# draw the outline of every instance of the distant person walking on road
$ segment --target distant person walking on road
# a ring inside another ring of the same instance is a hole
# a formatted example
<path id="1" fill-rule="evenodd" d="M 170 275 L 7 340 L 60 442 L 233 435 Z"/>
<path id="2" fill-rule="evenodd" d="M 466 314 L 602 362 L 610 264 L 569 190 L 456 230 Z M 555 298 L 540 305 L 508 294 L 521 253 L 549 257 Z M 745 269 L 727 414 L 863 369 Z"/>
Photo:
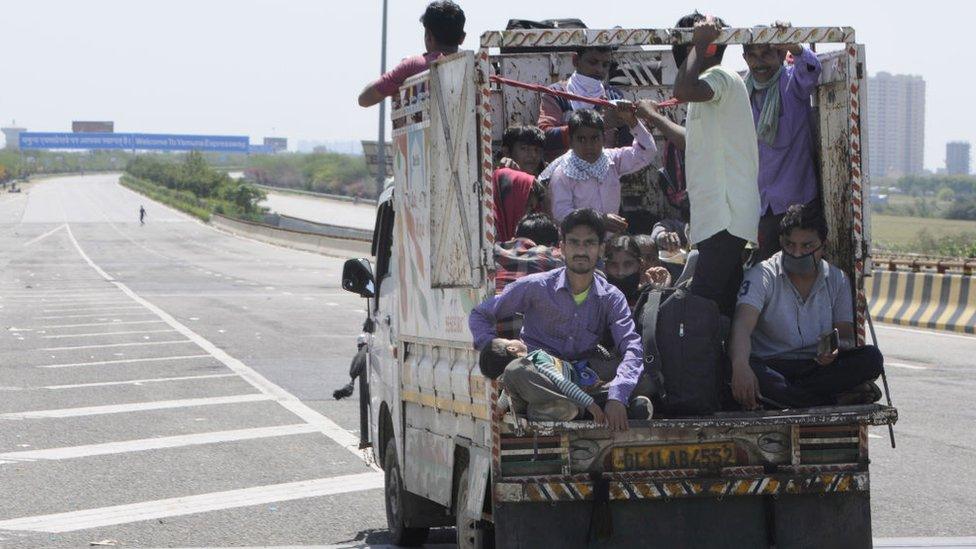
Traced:
<path id="1" fill-rule="evenodd" d="M 144 207 L 145 206 L 140 205 L 139 214 L 140 225 L 144 225 L 145 223 L 146 211 Z"/>

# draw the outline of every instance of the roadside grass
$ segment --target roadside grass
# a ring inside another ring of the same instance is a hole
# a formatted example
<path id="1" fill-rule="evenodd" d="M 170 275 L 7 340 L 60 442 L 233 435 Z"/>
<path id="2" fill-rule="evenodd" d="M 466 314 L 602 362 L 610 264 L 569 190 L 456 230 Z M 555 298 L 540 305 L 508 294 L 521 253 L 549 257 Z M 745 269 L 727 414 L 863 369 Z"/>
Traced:
<path id="1" fill-rule="evenodd" d="M 120 184 L 153 200 L 160 202 L 209 223 L 215 205 L 204 199 L 197 198 L 191 191 L 176 191 L 124 173 L 120 179 Z"/>
<path id="2" fill-rule="evenodd" d="M 942 255 L 947 253 L 937 248 L 933 250 L 933 243 L 951 241 L 972 242 L 976 237 L 976 221 L 902 216 L 872 213 L 871 217 L 872 243 L 875 248 L 884 251 Z"/>

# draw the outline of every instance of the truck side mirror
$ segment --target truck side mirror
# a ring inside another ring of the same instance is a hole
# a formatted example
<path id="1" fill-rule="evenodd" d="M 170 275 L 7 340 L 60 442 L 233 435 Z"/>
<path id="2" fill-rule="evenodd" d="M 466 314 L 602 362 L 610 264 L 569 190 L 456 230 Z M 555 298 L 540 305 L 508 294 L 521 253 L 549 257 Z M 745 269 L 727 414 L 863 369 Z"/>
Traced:
<path id="1" fill-rule="evenodd" d="M 371 298 L 375 296 L 375 283 L 370 263 L 366 258 L 348 259 L 344 264 L 342 276 L 342 288 L 365 298 Z"/>

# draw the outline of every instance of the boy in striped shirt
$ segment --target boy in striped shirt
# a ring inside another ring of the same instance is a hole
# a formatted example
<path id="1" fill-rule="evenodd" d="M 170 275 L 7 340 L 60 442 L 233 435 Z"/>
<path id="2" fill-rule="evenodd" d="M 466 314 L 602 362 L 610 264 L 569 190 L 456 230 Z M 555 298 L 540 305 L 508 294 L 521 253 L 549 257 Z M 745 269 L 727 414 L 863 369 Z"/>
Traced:
<path id="1" fill-rule="evenodd" d="M 596 423 L 605 423 L 604 412 L 581 386 L 597 388 L 602 384 L 592 370 L 582 364 L 578 365 L 553 357 L 544 351 L 538 350 L 529 353 L 525 344 L 521 340 L 496 338 L 480 352 L 479 364 L 482 374 L 491 379 L 499 378 L 504 391 L 496 409 L 496 419 L 500 419 L 510 405 L 517 414 L 523 414 L 531 421 L 569 421 L 581 416 L 583 410 L 589 412 Z"/>

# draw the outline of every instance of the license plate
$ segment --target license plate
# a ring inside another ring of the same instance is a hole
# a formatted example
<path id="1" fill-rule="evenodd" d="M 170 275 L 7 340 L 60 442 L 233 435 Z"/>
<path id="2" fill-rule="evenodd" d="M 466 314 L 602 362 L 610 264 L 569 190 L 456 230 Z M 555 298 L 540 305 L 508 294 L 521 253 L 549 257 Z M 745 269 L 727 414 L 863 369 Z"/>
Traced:
<path id="1" fill-rule="evenodd" d="M 614 448 L 612 454 L 614 471 L 692 468 L 701 468 L 718 467 L 736 464 L 736 455 L 734 442 L 721 443 L 690 444 L 680 445 L 634 446 Z"/>

